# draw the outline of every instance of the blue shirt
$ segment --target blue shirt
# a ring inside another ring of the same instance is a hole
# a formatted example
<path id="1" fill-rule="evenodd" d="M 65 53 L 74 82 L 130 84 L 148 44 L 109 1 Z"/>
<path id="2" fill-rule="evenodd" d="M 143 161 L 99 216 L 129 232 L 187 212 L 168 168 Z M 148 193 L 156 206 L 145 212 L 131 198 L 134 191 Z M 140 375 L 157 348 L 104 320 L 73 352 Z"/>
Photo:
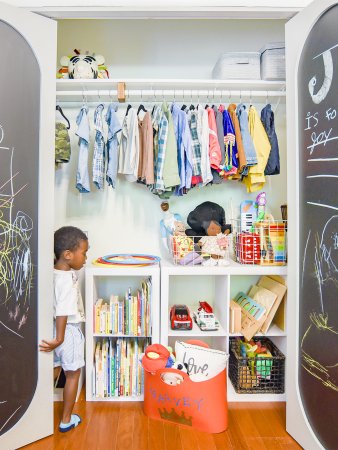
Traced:
<path id="1" fill-rule="evenodd" d="M 116 103 L 109 105 L 105 118 L 108 125 L 107 150 L 108 162 L 107 166 L 106 179 L 108 184 L 115 189 L 116 183 L 118 164 L 118 144 L 117 133 L 121 131 L 121 126 L 116 113 L 118 106 Z"/>
<path id="2" fill-rule="evenodd" d="M 185 189 L 191 189 L 192 173 L 193 164 L 192 157 L 193 152 L 192 149 L 192 141 L 186 113 L 183 111 L 174 103 L 171 109 L 177 143 L 178 155 L 177 154 L 180 180 L 180 185 L 176 187 L 175 193 L 180 196 L 184 194 Z"/>
<path id="3" fill-rule="evenodd" d="M 90 192 L 90 187 L 88 167 L 88 159 L 89 137 L 90 132 L 88 114 L 88 106 L 83 106 L 80 111 L 77 117 L 76 121 L 78 128 L 76 134 L 79 138 L 79 148 L 78 165 L 76 179 L 76 188 L 82 193 L 86 193 Z"/>

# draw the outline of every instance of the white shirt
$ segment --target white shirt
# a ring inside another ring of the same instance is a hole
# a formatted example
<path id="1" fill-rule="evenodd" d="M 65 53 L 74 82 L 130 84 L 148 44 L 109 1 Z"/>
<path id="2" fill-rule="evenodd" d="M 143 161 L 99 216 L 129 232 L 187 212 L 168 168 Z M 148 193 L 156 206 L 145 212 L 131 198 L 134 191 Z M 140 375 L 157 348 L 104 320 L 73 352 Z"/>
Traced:
<path id="1" fill-rule="evenodd" d="M 200 105 L 198 105 L 198 110 L 197 131 L 201 149 L 201 177 L 202 175 L 203 186 L 212 181 L 213 178 L 210 166 L 209 151 L 209 131 L 208 114 L 206 110 Z"/>
<path id="2" fill-rule="evenodd" d="M 125 175 L 127 180 L 131 182 L 137 181 L 139 158 L 139 140 L 138 119 L 136 110 L 134 108 L 130 108 L 127 116 L 125 116 L 122 126 L 121 141 L 120 140 L 119 154 L 118 173 Z"/>
<path id="3" fill-rule="evenodd" d="M 81 293 L 79 288 L 78 281 L 75 271 L 73 270 L 66 271 L 54 269 L 54 319 L 58 316 L 68 316 L 67 323 L 74 323 L 85 322 L 85 317 L 83 303 Z"/>

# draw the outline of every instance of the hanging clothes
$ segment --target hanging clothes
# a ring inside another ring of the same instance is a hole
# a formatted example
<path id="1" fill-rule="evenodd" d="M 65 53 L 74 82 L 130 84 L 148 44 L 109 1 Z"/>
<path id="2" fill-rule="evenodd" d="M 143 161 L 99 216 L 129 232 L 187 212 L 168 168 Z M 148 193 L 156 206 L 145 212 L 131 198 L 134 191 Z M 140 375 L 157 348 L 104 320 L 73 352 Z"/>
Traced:
<path id="1" fill-rule="evenodd" d="M 61 163 L 68 163 L 70 159 L 71 154 L 71 150 L 70 139 L 67 126 L 60 122 L 56 122 L 55 125 L 55 165 L 57 166 Z"/>
<path id="2" fill-rule="evenodd" d="M 186 193 L 186 190 L 191 188 L 192 172 L 192 146 L 191 137 L 186 114 L 174 102 L 171 108 L 177 145 L 177 154 L 180 183 L 176 188 L 175 193 L 180 196 Z"/>
<path id="3" fill-rule="evenodd" d="M 191 135 L 192 147 L 192 186 L 202 183 L 201 168 L 201 148 L 200 143 L 198 138 L 197 125 L 197 112 L 193 110 L 187 112 L 188 123 Z"/>
<path id="4" fill-rule="evenodd" d="M 237 173 L 238 162 L 237 155 L 238 151 L 237 150 L 237 144 L 235 136 L 235 131 L 231 119 L 230 115 L 226 109 L 223 112 L 223 126 L 224 134 L 225 156 L 225 161 L 223 167 L 224 177 L 228 177 Z"/>
<path id="5" fill-rule="evenodd" d="M 108 125 L 107 148 L 107 157 L 108 161 L 107 165 L 106 180 L 109 186 L 116 187 L 116 182 L 118 166 L 118 142 L 117 133 L 121 131 L 121 126 L 116 113 L 118 106 L 115 102 L 109 105 L 105 118 Z"/>
<path id="6" fill-rule="evenodd" d="M 249 125 L 249 129 L 256 151 L 258 161 L 256 165 L 249 168 L 248 176 L 243 179 L 248 192 L 255 192 L 263 188 L 265 181 L 264 171 L 269 155 L 271 147 L 268 138 L 256 109 L 252 106 L 250 106 L 248 115 Z"/>
<path id="7" fill-rule="evenodd" d="M 177 142 L 175 132 L 174 121 L 170 109 L 165 101 L 162 105 L 163 116 L 167 119 L 167 135 L 166 142 L 162 142 L 162 136 L 160 136 L 160 130 L 159 133 L 159 146 L 165 147 L 165 157 L 163 163 L 163 182 L 166 190 L 170 190 L 167 192 L 171 192 L 174 187 L 180 185 L 180 177 L 178 163 L 178 153 Z M 161 122 L 160 128 L 166 124 Z M 161 129 L 161 135 L 163 134 L 164 130 Z"/>
<path id="8" fill-rule="evenodd" d="M 104 104 L 99 104 L 95 110 L 94 115 L 94 128 L 96 131 L 94 144 L 93 161 L 92 167 L 93 173 L 93 182 L 98 189 L 103 189 L 104 185 L 105 167 L 105 144 L 103 134 L 103 128 L 102 113 L 104 108 Z"/>
<path id="9" fill-rule="evenodd" d="M 242 176 L 246 176 L 248 171 L 247 167 L 247 163 L 241 134 L 239 121 L 236 112 L 236 104 L 229 104 L 228 110 L 234 129 L 237 149 L 238 169 L 238 174 L 242 174 Z M 232 178 L 240 178 L 237 174 Z"/>
<path id="10" fill-rule="evenodd" d="M 209 153 L 210 167 L 214 169 L 219 169 L 221 160 L 221 151 L 220 146 L 218 140 L 216 122 L 214 111 L 209 107 L 207 109 L 208 118 L 209 132 Z"/>
<path id="11" fill-rule="evenodd" d="M 139 118 L 139 128 L 140 150 L 140 155 L 139 160 L 138 175 L 139 181 L 143 182 L 147 185 L 151 185 L 154 184 L 154 160 L 153 137 L 153 131 L 151 115 L 148 110 L 144 115 L 142 119 Z"/>
<path id="12" fill-rule="evenodd" d="M 159 124 L 157 125 L 158 130 L 154 137 L 154 143 L 155 153 L 157 147 L 157 155 L 155 163 L 155 183 L 153 193 L 161 195 L 165 190 L 163 178 L 163 171 L 165 156 L 167 139 L 168 135 L 168 121 L 165 115 L 160 107 L 156 108 L 154 113 L 153 122 L 155 121 Z"/>
<path id="13" fill-rule="evenodd" d="M 240 127 L 240 129 L 247 166 L 252 166 L 257 164 L 257 157 L 255 148 L 252 141 L 252 138 L 249 131 L 248 116 L 245 105 L 241 103 L 237 107 L 236 111 Z"/>
<path id="14" fill-rule="evenodd" d="M 88 157 L 89 141 L 90 131 L 88 115 L 88 106 L 83 106 L 80 111 L 77 117 L 76 121 L 78 128 L 76 134 L 79 138 L 79 149 L 78 164 L 76 178 L 76 188 L 82 193 L 86 193 L 90 192 L 90 187 L 88 167 Z"/>
<path id="15" fill-rule="evenodd" d="M 211 171 L 209 155 L 209 131 L 208 114 L 206 110 L 199 104 L 197 108 L 198 119 L 197 128 L 199 141 L 201 146 L 201 171 L 203 186 L 211 182 L 213 178 Z"/>
<path id="16" fill-rule="evenodd" d="M 215 116 L 216 125 L 218 142 L 220 147 L 221 154 L 220 165 L 224 165 L 225 151 L 224 139 L 223 120 L 223 116 L 222 112 L 218 110 L 217 106 L 214 105 L 212 108 L 214 112 Z"/>
<path id="17" fill-rule="evenodd" d="M 267 164 L 265 168 L 264 175 L 275 175 L 280 174 L 280 161 L 278 139 L 275 131 L 274 114 L 271 108 L 271 104 L 267 104 L 261 111 L 261 120 L 268 137 L 271 147 L 271 148 Z"/>
<path id="18" fill-rule="evenodd" d="M 120 145 L 119 150 L 118 173 L 124 174 L 127 180 L 131 182 L 137 181 L 139 156 L 139 138 L 138 121 L 137 112 L 134 107 L 130 107 L 125 116 L 123 121 Z"/>
<path id="19" fill-rule="evenodd" d="M 154 163 L 154 177 L 156 181 L 157 164 L 158 154 L 158 140 L 159 126 L 162 114 L 162 110 L 160 106 L 156 105 L 153 109 L 151 115 L 153 131 L 153 141 Z"/>

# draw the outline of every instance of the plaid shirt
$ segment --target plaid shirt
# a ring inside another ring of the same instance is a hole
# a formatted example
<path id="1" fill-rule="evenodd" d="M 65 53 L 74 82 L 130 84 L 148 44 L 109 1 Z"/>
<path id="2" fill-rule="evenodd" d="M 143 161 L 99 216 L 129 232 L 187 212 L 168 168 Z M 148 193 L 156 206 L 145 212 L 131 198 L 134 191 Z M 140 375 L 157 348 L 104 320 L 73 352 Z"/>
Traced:
<path id="1" fill-rule="evenodd" d="M 201 176 L 201 150 L 200 143 L 198 138 L 197 125 L 197 121 L 196 112 L 192 111 L 188 113 L 188 119 L 189 125 L 192 141 L 192 164 L 193 176 Z"/>
<path id="2" fill-rule="evenodd" d="M 102 114 L 104 107 L 103 103 L 97 106 L 94 115 L 94 127 L 96 131 L 94 146 L 93 163 L 93 182 L 97 187 L 99 189 L 103 189 L 104 185 L 105 158 L 105 146 L 103 134 L 103 129 Z"/>
<path id="3" fill-rule="evenodd" d="M 163 112 L 161 118 L 159 122 L 158 135 L 158 151 L 156 163 L 156 169 L 155 184 L 154 188 L 157 192 L 157 193 L 161 194 L 165 189 L 163 178 L 163 172 L 165 157 L 168 133 L 168 120 Z"/>

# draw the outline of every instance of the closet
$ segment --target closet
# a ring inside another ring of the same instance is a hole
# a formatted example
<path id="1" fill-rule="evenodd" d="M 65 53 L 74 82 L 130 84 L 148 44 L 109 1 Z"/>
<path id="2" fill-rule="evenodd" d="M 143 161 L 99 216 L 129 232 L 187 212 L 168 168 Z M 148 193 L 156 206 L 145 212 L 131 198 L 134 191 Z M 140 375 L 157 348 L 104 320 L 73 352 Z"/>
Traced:
<path id="1" fill-rule="evenodd" d="M 61 56 L 73 54 L 73 48 L 104 55 L 111 80 L 60 80 L 55 82 L 55 97 L 50 103 L 49 113 L 55 118 L 55 98 L 71 124 L 69 132 L 72 154 L 70 162 L 56 169 L 54 195 L 54 228 L 67 224 L 78 226 L 88 233 L 90 245 L 87 261 L 111 253 L 144 253 L 160 255 L 164 262 L 166 282 L 162 287 L 169 290 L 169 278 L 180 278 L 176 267 L 171 267 L 167 252 L 161 245 L 159 225 L 163 213 L 160 208 L 161 200 L 145 187 L 119 178 L 115 189 L 105 186 L 104 191 L 98 191 L 93 185 L 90 194 L 80 194 L 75 187 L 78 146 L 75 123 L 77 114 L 83 105 L 88 106 L 90 120 L 92 144 L 94 139 L 93 116 L 95 107 L 102 102 L 106 111 L 109 104 L 116 101 L 117 82 L 126 82 L 127 102 L 119 104 L 117 113 L 121 124 L 129 102 L 134 105 L 142 104 L 148 109 L 164 100 L 181 104 L 188 102 L 206 104 L 253 103 L 259 112 L 269 101 L 275 113 L 275 122 L 279 143 L 281 162 L 281 175 L 268 177 L 264 190 L 267 194 L 268 207 L 274 217 L 280 217 L 280 205 L 287 203 L 288 187 L 287 168 L 285 84 L 280 82 L 250 81 L 241 79 L 218 82 L 211 79 L 212 69 L 221 53 L 227 51 L 259 51 L 267 42 L 285 41 L 285 22 L 295 12 L 292 7 L 285 11 L 280 10 L 278 17 L 267 8 L 258 19 L 255 11 L 246 11 L 241 17 L 240 8 L 231 19 L 227 12 L 201 13 L 177 10 L 174 14 L 157 11 L 150 20 L 151 13 L 143 13 L 141 19 L 135 19 L 135 13 L 126 10 L 122 15 L 115 11 L 108 19 L 102 10 L 77 13 L 76 8 L 69 10 L 41 8 L 40 12 L 58 18 L 57 49 L 51 57 L 55 63 L 55 76 Z M 210 200 L 224 206 L 227 218 L 232 219 L 239 215 L 239 203 L 244 200 L 255 200 L 256 194 L 247 194 L 244 184 L 229 182 L 192 190 L 182 197 L 171 197 L 170 212 L 179 213 L 184 218 L 200 203 Z M 287 268 L 261 268 L 254 272 L 237 265 L 233 272 L 218 274 L 204 272 L 212 287 L 219 274 L 219 285 L 226 289 L 226 303 L 233 294 L 230 279 L 234 280 L 234 290 L 239 282 L 237 276 L 245 275 L 247 284 L 254 283 L 258 276 L 266 274 L 287 276 Z M 296 360 L 288 361 L 288 349 L 297 342 L 288 343 L 289 326 L 296 327 L 294 318 L 288 312 L 285 330 L 270 336 L 285 354 L 290 367 Z M 194 274 L 189 273 L 187 289 L 194 285 Z M 164 298 L 169 306 L 168 292 L 164 289 Z M 27 433 L 27 442 L 37 438 Z M 49 128 L 51 141 L 55 132 Z M 163 342 L 168 336 L 163 332 L 161 338 Z M 294 66 L 288 70 L 293 76 Z M 46 148 L 52 153 L 52 145 Z M 227 329 L 223 337 L 229 337 Z M 232 395 L 232 400 L 237 400 L 236 395 Z M 284 395 L 277 400 L 286 400 Z"/>

